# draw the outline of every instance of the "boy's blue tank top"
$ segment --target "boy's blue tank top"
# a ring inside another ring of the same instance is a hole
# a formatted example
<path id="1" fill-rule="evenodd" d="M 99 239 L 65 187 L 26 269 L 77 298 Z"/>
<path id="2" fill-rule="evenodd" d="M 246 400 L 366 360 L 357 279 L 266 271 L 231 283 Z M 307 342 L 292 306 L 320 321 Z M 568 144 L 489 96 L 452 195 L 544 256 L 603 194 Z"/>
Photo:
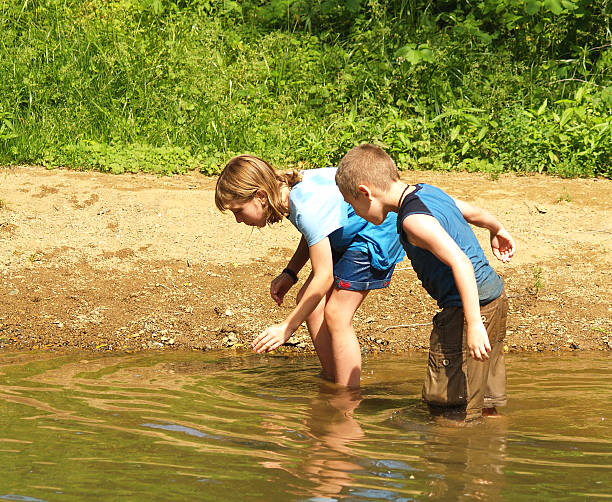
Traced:
<path id="1" fill-rule="evenodd" d="M 500 296 L 503 289 L 503 283 L 501 279 L 490 265 L 473 231 L 452 198 L 440 189 L 426 184 L 417 184 L 416 189 L 405 197 L 398 211 L 397 227 L 402 245 L 424 287 L 441 308 L 463 305 L 450 267 L 442 262 L 430 252 L 414 245 L 408 241 L 402 225 L 405 218 L 412 214 L 426 214 L 434 217 L 468 257 L 473 265 L 478 288 L 480 304 L 484 305 Z"/>
<path id="2" fill-rule="evenodd" d="M 376 226 L 356 215 L 351 205 L 346 203 L 335 182 L 336 168 L 309 169 L 302 173 L 302 181 L 293 186 L 290 193 L 290 208 L 289 219 L 303 235 L 309 247 L 328 236 L 333 251 L 343 252 L 349 249 L 362 251 L 369 256 L 370 263 L 376 270 L 386 270 L 403 259 L 404 254 L 396 229 L 397 213 L 390 213 L 381 225 Z"/>

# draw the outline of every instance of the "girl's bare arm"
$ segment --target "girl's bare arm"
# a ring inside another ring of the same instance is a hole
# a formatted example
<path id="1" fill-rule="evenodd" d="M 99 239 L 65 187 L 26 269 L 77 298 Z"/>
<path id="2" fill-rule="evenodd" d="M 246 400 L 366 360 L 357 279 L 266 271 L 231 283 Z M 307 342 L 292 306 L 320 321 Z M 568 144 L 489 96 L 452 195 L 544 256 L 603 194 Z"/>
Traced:
<path id="1" fill-rule="evenodd" d="M 270 294 L 273 299 L 280 307 L 286 294 L 294 284 L 293 278 L 288 274 L 281 272 L 278 276 L 271 281 L 270 288 Z M 288 264 L 286 268 L 290 269 L 292 271 L 297 275 L 309 258 L 309 250 L 305 238 L 302 236 L 297 248 Z"/>
<path id="2" fill-rule="evenodd" d="M 253 349 L 258 353 L 271 351 L 283 344 L 300 325 L 314 310 L 333 284 L 333 264 L 331 246 L 327 237 L 308 248 L 313 272 L 313 277 L 297 305 L 283 322 L 269 327 L 260 334 L 253 342 Z"/>

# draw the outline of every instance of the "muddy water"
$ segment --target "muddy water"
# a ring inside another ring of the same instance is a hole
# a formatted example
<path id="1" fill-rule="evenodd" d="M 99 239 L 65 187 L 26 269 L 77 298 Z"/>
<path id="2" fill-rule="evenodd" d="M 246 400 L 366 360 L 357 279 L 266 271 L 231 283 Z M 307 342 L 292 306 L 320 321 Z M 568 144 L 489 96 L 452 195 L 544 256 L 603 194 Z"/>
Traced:
<path id="1" fill-rule="evenodd" d="M 510 400 L 503 417 L 461 428 L 432 418 L 418 399 L 425 362 L 424 355 L 378 357 L 365 360 L 361 393 L 337 392 L 316 378 L 317 364 L 315 359 L 190 353 L 109 356 L 0 353 L 0 500 L 55 501 L 112 500 L 173 501 L 178 500 L 261 501 L 396 500 L 612 500 L 612 357 L 594 354 L 552 356 L 520 355 L 507 359 Z"/>

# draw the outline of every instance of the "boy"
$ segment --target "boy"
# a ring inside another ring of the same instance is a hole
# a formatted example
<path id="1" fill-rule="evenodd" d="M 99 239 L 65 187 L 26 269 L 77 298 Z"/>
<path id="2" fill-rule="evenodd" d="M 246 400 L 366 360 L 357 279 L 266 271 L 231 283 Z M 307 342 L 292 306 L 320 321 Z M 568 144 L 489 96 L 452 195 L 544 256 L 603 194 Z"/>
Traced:
<path id="1" fill-rule="evenodd" d="M 506 405 L 506 380 L 503 350 L 508 304 L 502 281 L 489 264 L 469 224 L 490 230 L 493 255 L 503 262 L 508 262 L 515 252 L 515 245 L 511 237 L 498 220 L 487 212 L 465 202 L 453 199 L 440 189 L 425 184 L 407 185 L 401 182 L 394 162 L 382 149 L 374 145 L 364 144 L 350 150 L 341 161 L 337 169 L 336 182 L 346 201 L 351 204 L 358 215 L 375 224 L 380 224 L 391 211 L 398 213 L 397 226 L 401 242 L 421 283 L 442 309 L 433 319 L 428 367 L 423 389 L 423 398 L 434 411 L 457 410 L 466 421 L 497 414 L 496 407 Z"/>

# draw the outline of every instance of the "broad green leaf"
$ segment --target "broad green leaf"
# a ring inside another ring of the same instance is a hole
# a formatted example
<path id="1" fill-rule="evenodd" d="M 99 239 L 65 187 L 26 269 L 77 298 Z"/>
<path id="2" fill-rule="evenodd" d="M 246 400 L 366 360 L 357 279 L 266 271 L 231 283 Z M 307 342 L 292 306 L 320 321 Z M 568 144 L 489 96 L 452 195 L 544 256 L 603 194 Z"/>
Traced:
<path id="1" fill-rule="evenodd" d="M 434 52 L 430 49 L 428 47 L 424 47 L 419 50 L 420 55 L 422 60 L 426 62 L 433 62 L 434 60 Z"/>
<path id="2" fill-rule="evenodd" d="M 563 8 L 560 1 L 558 0 L 544 0 L 544 6 L 550 11 L 554 14 L 557 15 L 561 14 L 563 12 Z"/>
<path id="3" fill-rule="evenodd" d="M 485 136 L 488 131 L 488 127 L 487 126 L 483 126 L 480 131 L 478 135 L 477 139 L 480 143 Z"/>
<path id="4" fill-rule="evenodd" d="M 582 87 L 578 89 L 575 94 L 575 102 L 579 104 L 582 98 L 585 88 L 586 87 Z"/>
<path id="5" fill-rule="evenodd" d="M 571 11 L 571 10 L 575 10 L 579 8 L 578 7 L 574 2 L 567 0 L 561 0 L 561 3 L 564 8 Z"/>
<path id="6" fill-rule="evenodd" d="M 537 112 L 537 116 L 539 116 L 543 114 L 547 106 L 547 99 L 545 99 L 541 106 L 539 108 Z"/>
<path id="7" fill-rule="evenodd" d="M 463 146 L 461 154 L 464 155 L 468 150 L 470 146 L 469 141 L 466 141 Z"/>
<path id="8" fill-rule="evenodd" d="M 528 0 L 525 5 L 525 7 L 527 14 L 532 15 L 536 14 L 540 9 L 541 3 L 535 0 Z"/>
<path id="9" fill-rule="evenodd" d="M 450 141 L 452 142 L 458 137 L 460 130 L 460 125 L 457 125 L 451 132 Z"/>
<path id="10" fill-rule="evenodd" d="M 561 127 L 565 125 L 570 119 L 574 112 L 574 108 L 567 108 L 563 113 L 560 120 L 560 125 Z"/>
<path id="11" fill-rule="evenodd" d="M 396 51 L 394 57 L 398 58 L 402 57 L 406 57 L 406 56 L 410 51 L 414 51 L 415 47 L 416 49 L 416 44 L 407 44 Z"/>

